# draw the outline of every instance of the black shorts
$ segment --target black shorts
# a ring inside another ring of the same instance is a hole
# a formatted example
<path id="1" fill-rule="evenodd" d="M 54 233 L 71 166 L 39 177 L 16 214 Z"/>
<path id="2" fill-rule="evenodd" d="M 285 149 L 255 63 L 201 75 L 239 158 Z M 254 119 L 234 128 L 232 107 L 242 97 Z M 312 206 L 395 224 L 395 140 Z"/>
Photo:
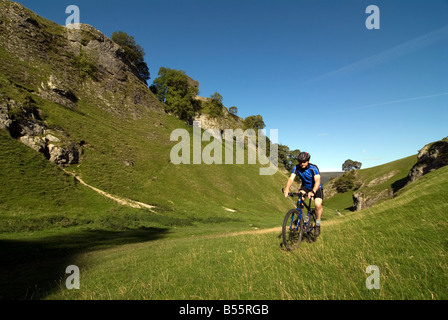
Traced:
<path id="1" fill-rule="evenodd" d="M 319 198 L 323 200 L 324 198 L 323 189 L 321 188 L 319 188 L 316 192 L 314 196 L 315 200 L 317 198 Z M 309 192 L 312 190 L 302 187 L 298 190 L 301 191 Z"/>

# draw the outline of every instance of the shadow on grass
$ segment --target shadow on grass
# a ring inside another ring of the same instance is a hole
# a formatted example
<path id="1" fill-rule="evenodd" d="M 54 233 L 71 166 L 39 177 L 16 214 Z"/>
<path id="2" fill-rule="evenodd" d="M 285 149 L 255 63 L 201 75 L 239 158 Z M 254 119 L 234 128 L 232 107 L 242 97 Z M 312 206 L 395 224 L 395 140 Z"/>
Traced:
<path id="1" fill-rule="evenodd" d="M 408 177 L 407 176 L 403 178 L 394 182 L 393 182 L 391 186 L 394 194 L 396 193 L 405 186 L 408 181 Z"/>
<path id="2" fill-rule="evenodd" d="M 109 248 L 121 245 L 156 240 L 161 238 L 167 233 L 169 229 L 154 228 L 120 231 L 91 230 L 70 234 L 65 234 L 32 240 L 23 241 L 19 240 L 0 240 L 0 300 L 33 299 L 42 299 L 59 287 L 61 283 L 65 286 L 65 278 L 69 276 L 65 271 L 68 265 L 76 265 L 76 256 L 90 251 Z"/>

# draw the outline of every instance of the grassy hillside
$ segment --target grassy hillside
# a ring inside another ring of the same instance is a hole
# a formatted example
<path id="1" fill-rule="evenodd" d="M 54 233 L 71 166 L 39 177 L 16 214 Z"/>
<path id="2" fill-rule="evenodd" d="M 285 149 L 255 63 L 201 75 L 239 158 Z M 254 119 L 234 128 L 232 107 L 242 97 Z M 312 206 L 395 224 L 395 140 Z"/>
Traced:
<path id="1" fill-rule="evenodd" d="M 4 233 L 13 232 L 30 232 L 55 228 L 67 228 L 82 225 L 89 225 L 95 221 L 102 224 L 101 220 L 110 215 L 118 215 L 133 211 L 106 199 L 89 189 L 81 186 L 72 177 L 65 173 L 57 166 L 49 162 L 40 154 L 13 139 L 4 131 L 0 129 L 0 146 L 2 153 L 0 160 L 1 173 L 0 178 L 0 183 L 3 187 L 0 193 L 0 232 Z"/>
<path id="2" fill-rule="evenodd" d="M 174 165 L 170 160 L 170 151 L 177 143 L 169 140 L 174 129 L 185 129 L 192 135 L 192 127 L 172 116 L 165 114 L 151 91 L 138 80 L 117 53 L 118 49 L 96 30 L 87 26 L 80 28 L 80 39 L 63 27 L 38 16 L 16 3 L 0 0 L 2 28 L 0 35 L 0 102 L 2 121 L 7 113 L 22 116 L 25 103 L 30 102 L 47 130 L 67 144 L 82 146 L 79 163 L 63 169 L 45 159 L 44 155 L 33 150 L 10 136 L 6 130 L 0 129 L 0 225 L 1 252 L 0 274 L 18 273 L 16 277 L 1 277 L 2 297 L 31 297 L 27 293 L 51 280 L 68 258 L 94 248 L 116 246 L 124 243 L 145 241 L 162 237 L 175 237 L 241 230 L 252 230 L 274 226 L 291 204 L 290 199 L 284 199 L 280 191 L 287 178 L 280 172 L 272 176 L 260 176 L 260 165 Z M 91 186 L 118 197 L 130 199 L 154 206 L 153 210 L 132 208 L 121 205 L 97 193 L 75 180 L 72 173 Z M 41 273 L 33 271 L 46 266 Z M 209 143 L 203 142 L 202 149 Z"/>
<path id="3" fill-rule="evenodd" d="M 344 213 L 352 212 L 353 200 L 353 192 L 360 192 L 367 194 L 373 197 L 378 196 L 378 203 L 385 200 L 393 197 L 393 193 L 399 190 L 403 185 L 403 183 L 413 165 L 417 162 L 417 157 L 414 155 L 378 166 L 373 167 L 356 171 L 354 184 L 356 188 L 343 193 L 337 193 L 333 190 L 334 196 L 326 197 L 324 205 L 328 208 L 330 212 L 337 211 Z M 324 189 L 327 191 L 326 195 L 329 195 L 329 189 L 334 189 L 333 185 L 336 180 L 333 180 L 324 185 Z"/>
<path id="4" fill-rule="evenodd" d="M 162 239 L 85 252 L 70 260 L 81 268 L 81 289 L 69 291 L 65 288 L 64 277 L 46 298 L 53 299 L 269 299 L 447 299 L 448 263 L 445 247 L 448 228 L 448 166 L 429 174 L 417 182 L 400 191 L 400 196 L 367 210 L 347 215 L 323 224 L 321 238 L 314 244 L 303 243 L 296 252 L 287 252 L 280 249 L 279 231 L 267 233 L 193 237 L 168 240 Z M 367 276 L 366 268 L 371 265 L 378 266 L 380 277 L 380 289 L 367 290 L 366 283 Z M 439 196 L 434 198 L 432 190 L 439 190 Z M 44 243 L 58 240 L 47 238 Z"/>
<path id="5" fill-rule="evenodd" d="M 216 223 L 232 221 L 254 221 L 254 224 L 269 225 L 266 218 L 284 211 L 290 203 L 282 198 L 280 192 L 286 178 L 281 172 L 273 176 L 260 176 L 259 165 L 175 165 L 170 162 L 170 150 L 177 142 L 170 142 L 170 136 L 174 129 L 184 129 L 192 133 L 192 127 L 174 117 L 164 113 L 153 93 L 133 75 L 131 68 L 117 53 L 118 48 L 99 32 L 88 26 L 83 26 L 78 34 L 43 18 L 15 3 L 1 0 L 4 33 L 0 37 L 0 41 L 6 45 L 0 47 L 0 104 L 14 103 L 19 106 L 26 101 L 32 101 L 47 129 L 67 144 L 76 144 L 82 146 L 81 163 L 66 168 L 67 172 L 77 175 L 90 185 L 112 194 L 155 206 L 155 214 L 161 217 L 139 217 L 131 224 L 136 227 L 148 225 L 145 221 L 161 220 L 163 225 L 182 224 L 193 224 L 197 222 L 211 221 Z M 52 181 L 61 178 L 70 179 L 54 165 L 51 172 L 42 172 L 37 181 L 31 178 L 29 183 L 20 183 L 22 177 L 14 167 L 19 160 L 27 167 L 20 152 L 8 152 L 2 151 L 1 171 L 11 173 L 0 177 L 0 183 L 7 185 L 14 183 L 15 189 L 1 191 L 4 200 L 0 205 L 0 211 L 4 221 L 15 214 L 26 202 L 37 201 L 49 203 L 56 198 L 72 191 L 64 188 L 47 190 L 44 181 Z M 27 213 L 37 221 L 54 210 L 51 204 L 43 209 L 28 204 Z M 2 144 L 6 146 L 18 144 L 2 132 Z M 29 188 L 43 188 L 39 197 L 28 195 Z M 71 101 L 56 93 L 62 90 L 77 97 Z M 92 75 L 79 72 L 80 62 L 82 67 L 92 66 Z M 20 225 L 13 228 L 2 224 L 0 228 L 6 232 L 20 230 Z M 90 208 L 88 201 L 79 196 L 75 202 Z M 101 207 L 95 210 L 97 217 L 108 213 Z M 73 185 L 80 192 L 91 193 L 82 186 Z M 28 35 L 24 28 L 32 30 L 34 37 Z M 68 202 L 61 204 L 61 208 L 72 205 Z M 120 227 L 121 222 L 116 222 L 116 228 Z M 78 222 L 78 227 L 86 223 Z M 14 41 L 7 37 L 8 32 Z M 203 148 L 209 143 L 203 142 Z"/>
<path id="6" fill-rule="evenodd" d="M 316 244 L 303 244 L 298 251 L 288 253 L 280 249 L 279 229 L 286 211 L 294 205 L 292 199 L 285 199 L 280 192 L 288 177 L 280 172 L 271 176 L 260 176 L 260 165 L 174 165 L 170 160 L 170 151 L 177 143 L 169 140 L 174 129 L 185 129 L 192 135 L 192 127 L 163 112 L 153 94 L 132 75 L 131 68 L 115 56 L 117 49 L 96 31 L 84 26 L 78 40 L 61 26 L 44 19 L 9 1 L 1 0 L 0 60 L 0 115 L 11 106 L 22 106 L 31 101 L 46 129 L 66 142 L 82 146 L 79 163 L 63 169 L 12 137 L 6 130 L 0 130 L 0 276 L 0 299 L 372 299 L 446 299 L 447 267 L 446 251 L 448 171 L 443 167 L 400 191 L 395 199 L 385 201 L 368 210 L 342 216 L 336 215 L 336 208 L 344 208 L 350 193 L 338 195 L 325 202 L 322 236 Z M 363 185 L 359 190 L 373 191 L 396 188 L 412 161 L 411 157 L 384 166 L 359 171 L 357 178 Z M 116 196 L 152 205 L 153 209 L 138 209 L 119 204 L 80 183 L 73 174 L 91 186 Z M 64 287 L 67 265 L 78 265 L 81 270 L 81 290 L 70 291 Z M 365 288 L 366 268 L 369 264 L 378 266 L 381 273 L 381 289 L 370 291 Z M 69 101 L 63 97 L 68 94 L 77 97 Z M 98 54 L 98 47 L 109 50 Z"/>
<path id="7" fill-rule="evenodd" d="M 178 220 L 201 221 L 211 219 L 211 221 L 245 220 L 248 215 L 258 223 L 265 225 L 265 217 L 282 213 L 290 203 L 281 197 L 280 191 L 286 179 L 281 173 L 271 176 L 259 176 L 259 165 L 175 165 L 170 162 L 170 150 L 176 144 L 170 141 L 170 131 L 179 128 L 193 130 L 179 120 L 163 114 L 149 115 L 145 119 L 135 120 L 121 120 L 92 106 L 81 104 L 77 113 L 61 106 L 34 97 L 46 115 L 47 122 L 63 127 L 65 132 L 69 132 L 72 139 L 86 142 L 81 164 L 65 169 L 78 175 L 88 184 L 112 194 L 154 205 L 156 213 Z M 14 188 L 9 190 L 3 189 L 1 193 L 4 200 L 0 205 L 2 216 L 13 216 L 26 202 L 33 201 L 50 203 L 61 194 L 64 196 L 65 188 L 53 188 L 45 182 L 61 178 L 74 180 L 65 175 L 62 170 L 54 165 L 46 164 L 52 168 L 50 172 L 43 171 L 36 177 L 29 178 L 29 182 L 23 182 L 22 175 L 15 167 L 19 162 L 29 174 L 36 174 L 35 169 L 23 158 L 22 153 L 31 154 L 42 162 L 46 161 L 43 156 L 18 142 L 2 131 L 2 152 L 1 171 L 9 173 L 0 177 L 2 185 L 14 184 Z M 37 220 L 55 210 L 51 207 L 45 210 L 29 204 L 27 213 Z M 42 189 L 41 195 L 32 196 L 29 192 L 30 188 Z M 13 145 L 21 151 L 11 152 L 9 145 Z M 131 167 L 123 163 L 130 159 L 135 165 Z M 3 225 L 3 231 L 16 231 Z M 229 213 L 225 208 L 235 210 L 237 214 Z M 159 127 L 155 127 L 153 122 L 164 123 Z M 80 197 L 76 202 L 83 203 L 88 203 Z M 104 212 L 99 208 L 96 215 L 100 215 Z M 62 203 L 62 207 L 71 203 Z"/>

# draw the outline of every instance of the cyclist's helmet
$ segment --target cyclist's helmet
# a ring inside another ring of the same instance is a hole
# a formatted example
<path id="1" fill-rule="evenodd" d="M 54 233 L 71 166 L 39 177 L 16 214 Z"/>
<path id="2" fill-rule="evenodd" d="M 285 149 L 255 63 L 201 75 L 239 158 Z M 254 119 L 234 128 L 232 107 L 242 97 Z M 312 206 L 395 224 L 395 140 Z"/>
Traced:
<path id="1" fill-rule="evenodd" d="M 301 152 L 298 157 L 299 162 L 305 162 L 309 161 L 311 157 L 309 153 L 305 152 Z"/>

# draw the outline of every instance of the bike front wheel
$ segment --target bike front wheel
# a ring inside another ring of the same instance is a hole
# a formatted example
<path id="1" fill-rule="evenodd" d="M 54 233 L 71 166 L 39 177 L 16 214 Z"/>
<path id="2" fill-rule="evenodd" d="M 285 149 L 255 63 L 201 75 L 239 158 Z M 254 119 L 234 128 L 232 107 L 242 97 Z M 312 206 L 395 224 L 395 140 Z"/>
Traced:
<path id="1" fill-rule="evenodd" d="M 295 250 L 299 245 L 302 240 L 304 227 L 303 224 L 303 219 L 301 219 L 299 210 L 295 209 L 291 209 L 286 215 L 283 222 L 282 231 L 282 238 L 284 247 L 289 251 Z"/>
<path id="2" fill-rule="evenodd" d="M 305 232 L 306 230 L 306 237 L 308 242 L 311 243 L 316 241 L 315 232 L 316 218 L 315 211 L 316 210 L 312 209 L 309 215 L 310 219 L 309 219 Z"/>

